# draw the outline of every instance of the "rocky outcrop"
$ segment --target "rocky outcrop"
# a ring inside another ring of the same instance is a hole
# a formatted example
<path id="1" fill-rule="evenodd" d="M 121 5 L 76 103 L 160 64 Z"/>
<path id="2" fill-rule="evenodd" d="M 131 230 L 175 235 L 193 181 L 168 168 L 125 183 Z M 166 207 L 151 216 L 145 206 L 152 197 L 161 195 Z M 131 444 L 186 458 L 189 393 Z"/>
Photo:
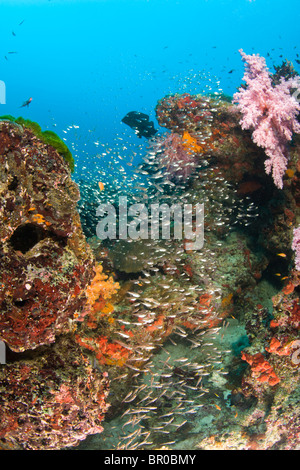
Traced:
<path id="1" fill-rule="evenodd" d="M 93 258 L 82 232 L 76 205 L 79 198 L 78 186 L 71 180 L 69 168 L 61 155 L 52 147 L 40 141 L 30 129 L 3 120 L 0 124 L 0 268 L 1 272 L 0 295 L 0 338 L 14 351 L 22 351 L 53 342 L 57 333 L 69 331 L 69 322 L 83 315 L 86 301 L 85 289 L 93 276 Z"/>

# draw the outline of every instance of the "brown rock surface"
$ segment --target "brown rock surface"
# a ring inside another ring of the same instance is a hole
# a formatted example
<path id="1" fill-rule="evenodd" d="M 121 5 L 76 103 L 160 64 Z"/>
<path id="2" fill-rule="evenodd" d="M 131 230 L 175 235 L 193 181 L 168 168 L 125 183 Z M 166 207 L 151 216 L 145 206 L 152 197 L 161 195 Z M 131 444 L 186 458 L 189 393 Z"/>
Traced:
<path id="1" fill-rule="evenodd" d="M 84 315 L 86 300 L 85 289 L 93 277 L 93 257 L 83 235 L 76 205 L 79 198 L 78 186 L 71 179 L 68 165 L 60 154 L 52 147 L 40 141 L 31 130 L 7 121 L 1 121 L 0 126 L 0 271 L 1 275 L 0 290 L 0 339 L 6 342 L 10 349 L 17 352 L 52 343 L 58 333 L 67 332 L 69 328 L 69 321 Z"/>

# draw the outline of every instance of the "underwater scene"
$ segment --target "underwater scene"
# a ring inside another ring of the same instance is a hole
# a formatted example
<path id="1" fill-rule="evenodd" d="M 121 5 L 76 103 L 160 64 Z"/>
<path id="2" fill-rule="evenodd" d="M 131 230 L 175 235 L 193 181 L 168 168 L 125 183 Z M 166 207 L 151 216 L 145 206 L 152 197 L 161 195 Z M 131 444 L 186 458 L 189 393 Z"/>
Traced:
<path id="1" fill-rule="evenodd" d="M 111 451 L 108 463 L 137 465 L 134 455 L 159 455 L 161 460 L 149 463 L 195 464 L 193 457 L 200 450 L 300 450 L 300 86 L 299 1 L 293 0 L 0 0 L 0 450 L 84 450 Z M 162 457 L 177 456 L 174 462 Z"/>

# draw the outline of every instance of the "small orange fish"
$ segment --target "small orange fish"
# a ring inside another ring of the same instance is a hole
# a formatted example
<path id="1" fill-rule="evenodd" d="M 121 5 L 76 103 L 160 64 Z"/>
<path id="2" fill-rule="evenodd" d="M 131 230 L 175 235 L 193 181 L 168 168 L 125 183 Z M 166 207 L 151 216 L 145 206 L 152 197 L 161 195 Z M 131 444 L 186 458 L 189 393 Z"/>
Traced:
<path id="1" fill-rule="evenodd" d="M 284 253 L 278 253 L 277 256 L 284 257 L 286 257 L 286 254 Z"/>
<path id="2" fill-rule="evenodd" d="M 104 190 L 104 183 L 100 182 L 98 184 L 101 191 Z"/>

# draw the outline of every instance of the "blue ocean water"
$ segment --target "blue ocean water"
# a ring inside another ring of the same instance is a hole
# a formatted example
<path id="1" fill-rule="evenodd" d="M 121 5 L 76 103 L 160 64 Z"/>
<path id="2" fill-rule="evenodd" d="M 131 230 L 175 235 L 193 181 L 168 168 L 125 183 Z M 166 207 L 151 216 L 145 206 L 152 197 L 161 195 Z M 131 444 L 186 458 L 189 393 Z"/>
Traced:
<path id="1" fill-rule="evenodd" d="M 22 115 L 27 118 L 39 122 L 42 128 L 55 130 L 70 146 L 73 142 L 76 148 L 75 155 L 78 172 L 83 164 L 82 156 L 88 154 L 90 158 L 84 158 L 84 165 L 88 165 L 101 142 L 113 146 L 117 136 L 123 133 L 131 139 L 133 146 L 142 144 L 120 120 L 128 111 L 137 110 L 149 114 L 150 118 L 155 120 L 154 110 L 157 100 L 169 93 L 186 91 L 199 92 L 222 89 L 225 94 L 232 95 L 240 84 L 243 76 L 243 65 L 238 51 L 241 47 L 248 53 L 258 53 L 266 58 L 271 71 L 274 64 L 281 64 L 283 59 L 291 60 L 298 71 L 300 66 L 296 63 L 298 46 L 299 4 L 296 0 L 223 0 L 1 0 L 0 61 L 0 79 L 6 84 L 6 104 L 0 104 L 1 114 Z M 28 108 L 19 109 L 22 103 L 32 96 L 32 102 Z M 80 127 L 68 129 L 73 124 Z"/>

